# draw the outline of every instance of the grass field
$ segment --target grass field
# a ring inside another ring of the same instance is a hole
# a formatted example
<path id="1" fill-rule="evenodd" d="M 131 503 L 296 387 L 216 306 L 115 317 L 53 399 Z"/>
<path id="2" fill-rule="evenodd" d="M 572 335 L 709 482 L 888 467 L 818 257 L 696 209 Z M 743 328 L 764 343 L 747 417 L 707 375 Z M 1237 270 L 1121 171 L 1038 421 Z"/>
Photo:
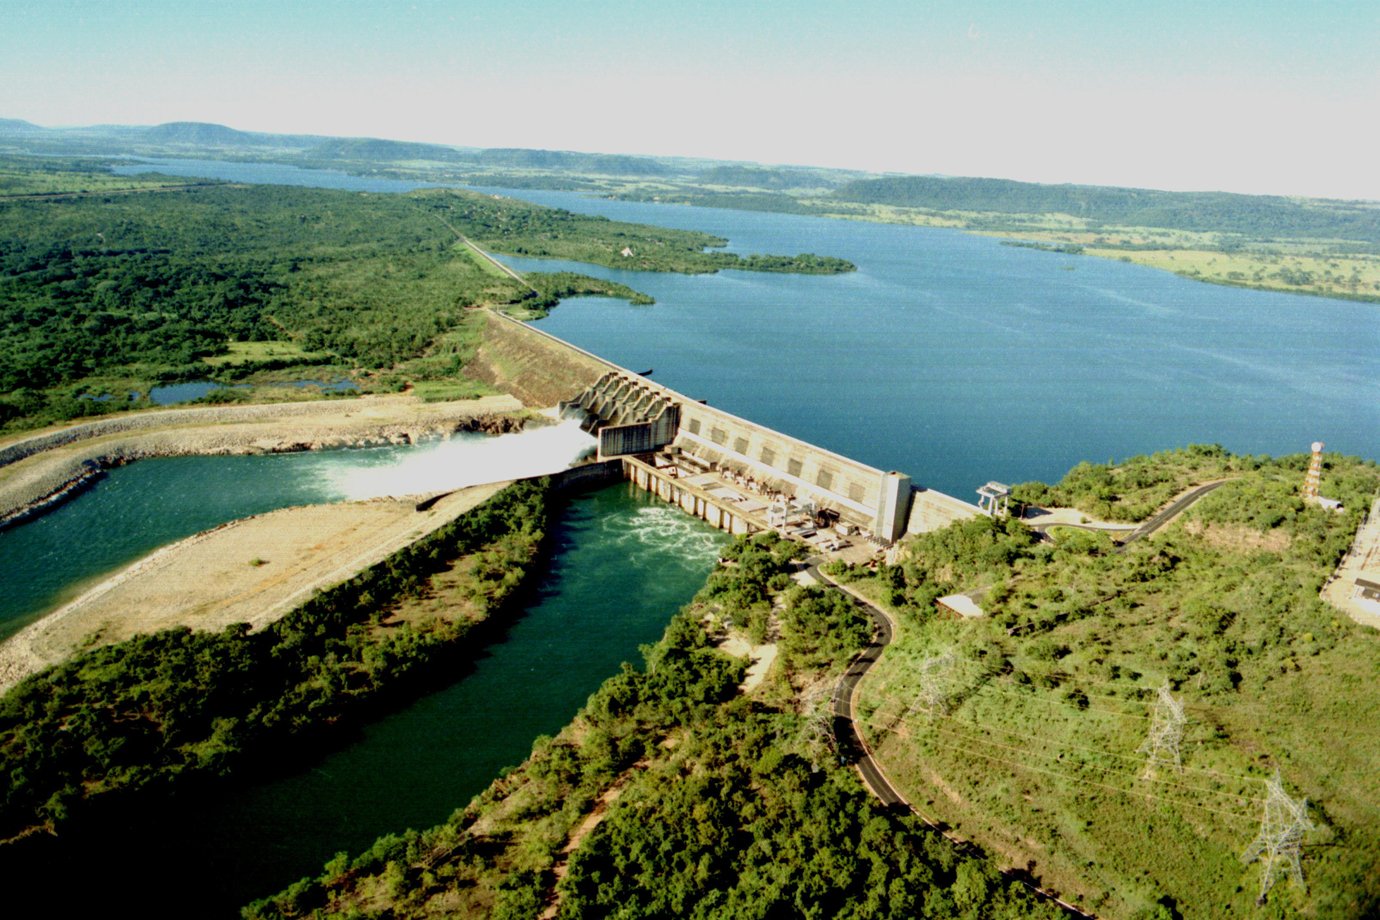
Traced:
<path id="1" fill-rule="evenodd" d="M 924 812 L 1104 917 L 1362 917 L 1380 908 L 1380 734 L 1380 633 L 1354 623 L 1317 596 L 1380 483 L 1375 464 L 1330 459 L 1323 481 L 1354 510 L 1342 516 L 1304 505 L 1297 496 L 1300 474 L 1293 459 L 1242 471 L 1165 531 L 1115 554 L 1105 539 L 1070 531 L 1051 546 L 970 531 L 965 538 L 929 534 L 911 545 L 902 573 L 921 604 L 932 593 L 986 586 L 985 619 L 961 622 L 905 602 L 898 606 L 904 628 L 863 688 L 862 711 L 870 739 L 893 782 Z M 1307 799 L 1315 828 L 1302 837 L 1306 889 L 1281 878 L 1258 910 L 1261 865 L 1240 860 L 1260 828 L 1266 782 L 1278 769 L 1289 796 Z M 1162 686 L 1184 707 L 1180 766 L 1147 750 Z M 873 591 L 886 597 L 885 578 L 872 579 Z"/>

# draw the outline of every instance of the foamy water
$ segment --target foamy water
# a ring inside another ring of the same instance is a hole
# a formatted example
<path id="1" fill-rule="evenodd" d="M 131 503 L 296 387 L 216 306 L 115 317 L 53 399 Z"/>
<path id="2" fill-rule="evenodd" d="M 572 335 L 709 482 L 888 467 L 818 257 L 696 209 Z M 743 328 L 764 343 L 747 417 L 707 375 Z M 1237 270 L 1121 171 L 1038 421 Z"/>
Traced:
<path id="1" fill-rule="evenodd" d="M 707 530 L 702 522 L 672 505 L 657 503 L 638 507 L 634 514 L 600 521 L 599 538 L 626 554 L 630 566 L 640 567 L 654 557 L 656 565 L 678 564 L 686 568 L 701 571 L 717 557 L 725 539 L 719 532 Z M 667 563 L 667 555 L 677 563 Z"/>
<path id="2" fill-rule="evenodd" d="M 592 454 L 598 444 L 592 436 L 580 429 L 578 421 L 574 420 L 499 436 L 464 433 L 443 441 L 420 445 L 405 452 L 358 452 L 346 462 L 334 462 L 320 472 L 325 489 L 335 498 L 350 500 L 439 492 L 505 480 L 551 474 L 568 468 L 573 462 Z"/>

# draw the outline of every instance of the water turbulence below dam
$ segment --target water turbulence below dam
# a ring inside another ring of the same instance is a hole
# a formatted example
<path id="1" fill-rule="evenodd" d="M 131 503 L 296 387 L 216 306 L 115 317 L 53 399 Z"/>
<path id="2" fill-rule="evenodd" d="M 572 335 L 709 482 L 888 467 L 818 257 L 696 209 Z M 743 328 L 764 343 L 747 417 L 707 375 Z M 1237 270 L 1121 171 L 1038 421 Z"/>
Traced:
<path id="1" fill-rule="evenodd" d="M 727 537 L 707 525 L 621 483 L 571 498 L 553 527 L 551 563 L 524 611 L 502 638 L 479 656 L 463 679 L 363 728 L 348 746 L 292 773 L 200 802 L 182 803 L 155 816 L 141 809 L 121 825 L 48 844 L 25 874 L 27 887 L 44 891 L 52 914 L 65 914 L 91 907 L 129 906 L 145 917 L 233 917 L 242 904 L 277 891 L 304 875 L 315 875 L 336 852 L 360 853 L 382 834 L 436 825 L 484 789 L 504 767 L 524 760 L 537 735 L 556 733 L 622 661 L 637 660 L 639 645 L 657 640 L 671 615 L 699 589 Z M 82 877 L 81 885 L 69 884 L 74 871 Z"/>
<path id="2" fill-rule="evenodd" d="M 441 491 L 489 482 L 557 472 L 594 449 L 595 441 L 572 420 L 507 435 L 464 434 L 414 445 L 251 456 L 202 456 L 143 460 L 114 470 L 83 495 L 28 523 L 0 532 L 0 572 L 4 572 L 0 603 L 0 641 L 71 596 L 84 585 L 168 543 L 236 519 L 296 505 Z"/>

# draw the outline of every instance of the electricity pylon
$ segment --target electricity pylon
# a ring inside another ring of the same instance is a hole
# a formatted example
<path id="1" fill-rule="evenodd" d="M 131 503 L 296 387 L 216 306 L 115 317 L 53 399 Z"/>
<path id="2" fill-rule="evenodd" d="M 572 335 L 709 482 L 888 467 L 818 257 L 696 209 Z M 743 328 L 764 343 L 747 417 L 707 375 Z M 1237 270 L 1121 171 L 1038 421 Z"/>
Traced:
<path id="1" fill-rule="evenodd" d="M 1177 769 L 1181 769 L 1180 745 L 1186 720 L 1182 704 L 1171 695 L 1167 679 L 1165 683 L 1159 690 L 1149 733 L 1138 752 L 1147 754 L 1147 763 L 1144 775 L 1148 777 L 1153 775 L 1157 765 L 1161 763 L 1171 764 Z"/>
<path id="2" fill-rule="evenodd" d="M 1262 863 L 1260 893 L 1256 903 L 1262 903 L 1280 871 L 1286 871 L 1294 882 L 1306 891 L 1300 863 L 1300 853 L 1303 833 L 1316 828 L 1307 814 L 1307 799 L 1293 800 L 1284 791 L 1279 772 L 1268 782 L 1261 827 L 1256 837 L 1243 853 L 1242 861 L 1248 864 L 1259 858 Z"/>
<path id="3" fill-rule="evenodd" d="M 950 672 L 956 661 L 952 654 L 947 653 L 942 655 L 929 658 L 922 662 L 918 670 L 919 686 L 915 700 L 907 711 L 907 715 L 919 709 L 932 716 L 948 714 L 952 695 Z"/>

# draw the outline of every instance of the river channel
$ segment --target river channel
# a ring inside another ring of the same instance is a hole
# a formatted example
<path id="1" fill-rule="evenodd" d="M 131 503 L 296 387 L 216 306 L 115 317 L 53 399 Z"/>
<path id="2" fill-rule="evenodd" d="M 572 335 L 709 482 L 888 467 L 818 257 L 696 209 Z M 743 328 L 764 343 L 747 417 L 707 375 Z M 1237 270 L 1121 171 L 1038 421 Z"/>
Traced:
<path id="1" fill-rule="evenodd" d="M 525 613 L 453 684 L 361 729 L 341 749 L 304 768 L 206 801 L 179 804 L 167 814 L 147 815 L 40 851 L 35 865 L 22 867 L 29 890 L 44 890 L 51 916 L 74 916 L 122 905 L 145 917 L 233 917 L 246 902 L 275 892 L 303 875 L 315 874 L 336 851 L 361 852 L 382 834 L 436 825 L 490 784 L 502 768 L 523 761 L 537 735 L 556 733 L 621 661 L 638 661 L 638 647 L 659 638 L 670 616 L 699 589 L 726 537 L 703 523 L 622 484 L 575 497 L 558 519 L 550 565 Z"/>

